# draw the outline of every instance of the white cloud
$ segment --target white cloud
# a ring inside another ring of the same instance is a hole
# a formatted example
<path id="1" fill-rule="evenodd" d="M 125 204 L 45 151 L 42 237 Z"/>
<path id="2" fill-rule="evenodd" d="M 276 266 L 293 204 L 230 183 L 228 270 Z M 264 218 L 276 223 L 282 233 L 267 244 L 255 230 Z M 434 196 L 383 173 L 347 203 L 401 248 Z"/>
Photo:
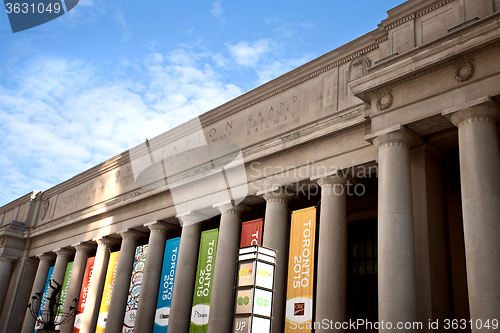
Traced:
<path id="1" fill-rule="evenodd" d="M 9 77 L 11 83 L 7 86 L 0 80 L 0 164 L 0 206 L 34 190 L 44 190 L 94 166 L 128 149 L 128 138 L 137 126 L 160 115 L 164 115 L 165 122 L 157 126 L 156 131 L 164 132 L 241 94 L 240 88 L 232 84 L 225 84 L 211 66 L 205 64 L 212 56 L 207 53 L 199 53 L 179 49 L 167 55 L 153 52 L 147 55 L 142 63 L 132 62 L 138 69 L 132 78 L 127 71 L 127 77 L 121 77 L 110 69 L 96 68 L 83 61 L 70 61 L 60 58 L 37 58 L 27 65 L 23 71 Z M 120 59 L 120 63 L 127 66 L 131 63 L 128 59 Z"/>
<path id="2" fill-rule="evenodd" d="M 223 9 L 221 5 L 221 0 L 216 0 L 212 5 L 211 14 L 215 16 L 215 17 L 219 17 L 222 15 L 223 11 Z"/>
<path id="3" fill-rule="evenodd" d="M 271 39 L 260 39 L 250 44 L 246 41 L 241 41 L 234 45 L 228 44 L 227 47 L 230 53 L 235 60 L 238 65 L 245 66 L 253 66 L 257 64 L 263 55 L 269 52 L 277 46 L 276 42 Z"/>

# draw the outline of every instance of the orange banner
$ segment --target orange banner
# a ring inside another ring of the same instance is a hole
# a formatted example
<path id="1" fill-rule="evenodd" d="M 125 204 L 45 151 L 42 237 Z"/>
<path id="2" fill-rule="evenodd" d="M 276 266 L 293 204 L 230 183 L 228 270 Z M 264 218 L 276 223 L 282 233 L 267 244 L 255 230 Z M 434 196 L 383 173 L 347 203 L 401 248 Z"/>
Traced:
<path id="1" fill-rule="evenodd" d="M 116 276 L 116 271 L 118 264 L 119 255 L 119 251 L 110 254 L 108 266 L 102 298 L 100 306 L 100 309 L 95 333 L 104 333 L 105 331 L 106 324 L 110 302 L 113 290 L 115 280 Z"/>
<path id="2" fill-rule="evenodd" d="M 292 217 L 290 235 L 289 265 L 288 272 L 285 333 L 310 333 L 312 325 L 313 303 L 313 277 L 315 245 L 316 213 L 316 207 L 311 207 L 305 209 L 294 211 Z"/>

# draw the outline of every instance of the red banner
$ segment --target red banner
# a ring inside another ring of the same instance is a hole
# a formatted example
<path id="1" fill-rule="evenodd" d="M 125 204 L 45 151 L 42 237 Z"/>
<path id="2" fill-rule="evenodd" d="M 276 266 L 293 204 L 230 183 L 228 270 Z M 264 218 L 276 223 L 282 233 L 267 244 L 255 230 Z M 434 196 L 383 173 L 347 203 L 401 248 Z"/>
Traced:
<path id="1" fill-rule="evenodd" d="M 256 245 L 261 245 L 262 236 L 263 222 L 261 218 L 256 220 L 250 221 L 242 223 L 241 237 L 240 248 Z"/>
<path id="2" fill-rule="evenodd" d="M 81 323 L 85 306 L 87 299 L 87 295 L 89 290 L 90 284 L 95 258 L 96 257 L 92 257 L 87 259 L 86 269 L 85 269 L 79 301 L 77 308 L 77 315 L 76 315 L 73 329 L 72 333 L 77 333 L 80 331 Z"/>

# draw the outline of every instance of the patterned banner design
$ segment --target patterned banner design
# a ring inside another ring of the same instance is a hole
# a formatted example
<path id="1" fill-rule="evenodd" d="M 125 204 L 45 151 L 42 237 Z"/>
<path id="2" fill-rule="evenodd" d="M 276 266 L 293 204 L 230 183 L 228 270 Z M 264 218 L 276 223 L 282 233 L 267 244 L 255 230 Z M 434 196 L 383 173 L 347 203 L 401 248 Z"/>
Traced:
<path id="1" fill-rule="evenodd" d="M 312 207 L 304 209 L 293 211 L 291 225 L 288 276 L 286 310 L 285 333 L 311 333 L 313 306 L 313 277 L 315 245 L 316 213 L 316 207 Z"/>
<path id="2" fill-rule="evenodd" d="M 59 303 L 60 304 L 57 310 L 57 315 L 56 320 L 58 321 L 63 309 L 66 299 L 70 279 L 73 266 L 73 262 L 68 262 L 63 282 L 60 296 Z M 55 328 L 58 329 L 58 327 Z M 72 301 L 71 299 L 70 302 Z"/>
<path id="3" fill-rule="evenodd" d="M 210 308 L 211 294 L 212 284 L 218 237 L 218 229 L 207 230 L 201 233 L 200 246 L 197 271 L 193 301 L 193 303 L 189 333 L 206 333 L 207 331 Z"/>
<path id="4" fill-rule="evenodd" d="M 140 292 L 146 259 L 148 245 L 137 246 L 134 261 L 134 262 L 129 291 L 125 313 L 124 320 L 124 325 L 122 331 L 124 333 L 132 333 L 134 330 L 135 323 L 138 304 L 139 302 Z"/>
<path id="5" fill-rule="evenodd" d="M 167 240 L 165 250 L 162 271 L 162 278 L 158 296 L 153 333 L 167 333 L 169 318 L 175 275 L 177 265 L 177 261 L 180 242 L 180 237 Z"/>
<path id="6" fill-rule="evenodd" d="M 91 279 L 93 271 L 94 261 L 95 263 L 95 257 L 87 258 L 87 261 L 82 283 L 82 286 L 79 298 L 77 309 L 77 314 L 75 317 L 74 325 L 72 333 L 79 333 L 82 322 L 84 312 Z"/>
<path id="7" fill-rule="evenodd" d="M 99 314 L 95 333 L 104 333 L 106 325 L 107 317 L 113 289 L 116 276 L 116 271 L 118 264 L 119 255 L 119 251 L 110 254 L 108 266 L 102 298 L 100 306 Z"/>
<path id="8" fill-rule="evenodd" d="M 47 303 L 47 298 L 49 293 L 50 287 L 50 280 L 52 277 L 54 269 L 54 266 L 51 266 L 49 269 L 46 281 L 43 292 L 42 297 L 40 301 L 40 306 L 38 314 L 38 317 L 42 315 L 44 310 Z M 37 321 L 35 326 L 34 333 L 36 333 L 38 329 L 41 329 L 41 324 Z"/>
<path id="9" fill-rule="evenodd" d="M 263 222 L 262 218 L 255 220 L 242 223 L 241 237 L 240 248 L 257 245 L 261 245 Z"/>

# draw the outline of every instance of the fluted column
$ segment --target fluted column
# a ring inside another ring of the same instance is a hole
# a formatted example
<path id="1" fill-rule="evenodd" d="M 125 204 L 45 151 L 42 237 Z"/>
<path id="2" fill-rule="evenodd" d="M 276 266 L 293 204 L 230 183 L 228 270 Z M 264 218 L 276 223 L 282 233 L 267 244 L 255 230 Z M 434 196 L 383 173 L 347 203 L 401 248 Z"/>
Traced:
<path id="1" fill-rule="evenodd" d="M 10 282 L 11 273 L 12 269 L 12 263 L 16 261 L 19 258 L 11 256 L 0 255 L 0 281 L 2 281 L 0 284 L 0 314 L 1 314 Z"/>
<path id="2" fill-rule="evenodd" d="M 173 226 L 160 222 L 153 222 L 145 225 L 151 230 L 149 238 L 148 248 L 142 281 L 141 288 L 134 331 L 139 332 L 149 333 L 153 332 L 155 313 L 157 300 L 161 276 L 163 257 L 165 249 L 165 244 L 168 230 Z"/>
<path id="3" fill-rule="evenodd" d="M 80 243 L 72 246 L 76 249 L 72 271 L 67 292 L 66 301 L 63 307 L 63 313 L 68 313 L 70 309 L 70 306 L 73 306 L 73 299 L 78 299 L 80 295 L 83 279 L 87 261 L 89 254 L 96 247 L 89 244 Z M 74 321 L 74 317 L 69 321 L 58 328 L 63 333 L 71 333 L 73 328 Z"/>
<path id="4" fill-rule="evenodd" d="M 31 301 L 31 297 L 37 293 L 43 293 L 49 270 L 55 258 L 54 254 L 45 254 L 38 256 L 39 260 L 40 260 L 30 296 L 30 303 Z M 21 333 L 33 333 L 35 325 L 35 320 L 29 312 L 29 310 L 27 310 L 24 320 Z"/>
<path id="5" fill-rule="evenodd" d="M 379 136 L 373 142 L 379 151 L 378 210 L 378 285 L 379 321 L 390 322 L 396 327 L 397 322 L 417 322 L 417 302 L 414 233 L 413 219 L 410 153 L 410 147 L 415 140 L 405 129 Z M 380 332 L 389 332 L 391 329 L 380 329 Z M 412 329 L 408 330 L 402 329 L 406 332 L 417 332 Z"/>
<path id="6" fill-rule="evenodd" d="M 103 237 L 95 240 L 98 244 L 92 277 L 90 281 L 90 285 L 81 326 L 80 333 L 95 333 L 97 322 L 102 296 L 110 254 L 111 247 L 117 242 L 112 239 Z"/>
<path id="7" fill-rule="evenodd" d="M 172 299 L 168 332 L 185 333 L 189 332 L 192 305 L 196 274 L 201 232 L 199 223 L 193 223 L 191 224 L 184 222 L 184 224 L 181 235 L 180 245 Z"/>
<path id="8" fill-rule="evenodd" d="M 277 257 L 275 269 L 275 292 L 273 296 L 273 315 L 274 319 L 272 322 L 271 333 L 282 333 L 284 329 L 286 285 L 287 285 L 288 250 L 289 238 L 289 227 L 290 213 L 288 207 L 288 203 L 291 197 L 284 189 L 273 192 L 263 195 L 266 202 L 265 220 L 264 224 L 263 241 L 263 246 L 273 249 L 277 251 Z"/>
<path id="9" fill-rule="evenodd" d="M 479 318 L 484 324 L 488 319 L 499 318 L 500 310 L 500 284 L 498 280 L 500 275 L 500 160 L 496 124 L 500 118 L 499 106 L 490 100 L 485 103 L 463 109 L 452 115 L 451 120 L 458 128 L 462 201 L 463 220 L 469 302 L 471 319 L 475 323 Z M 471 326 L 474 333 L 480 331 L 475 324 Z"/>
<path id="10" fill-rule="evenodd" d="M 214 271 L 212 294 L 213 295 L 210 306 L 210 310 L 207 333 L 231 332 L 232 312 L 234 302 L 233 293 L 234 279 L 236 267 L 237 253 L 240 242 L 241 222 L 240 217 L 242 213 L 250 208 L 242 204 L 228 210 L 220 209 L 222 210 Z"/>
<path id="11" fill-rule="evenodd" d="M 142 234 L 131 230 L 127 230 L 119 233 L 122 239 L 119 258 L 116 271 L 116 277 L 114 283 L 113 289 L 108 312 L 108 316 L 109 320 L 107 320 L 105 330 L 106 333 L 120 333 L 122 332 L 126 306 L 130 284 L 134 261 L 135 253 L 137 245 L 137 240 L 143 236 Z"/>
<path id="12" fill-rule="evenodd" d="M 346 322 L 347 292 L 347 266 L 348 244 L 346 202 L 346 190 L 345 185 L 348 179 L 338 176 L 319 178 L 318 183 L 322 188 L 319 230 L 318 253 L 316 305 L 316 321 L 320 322 L 324 319 L 336 322 Z M 319 328 L 315 332 L 325 332 L 330 330 Z M 338 331 L 345 331 L 341 329 Z"/>

